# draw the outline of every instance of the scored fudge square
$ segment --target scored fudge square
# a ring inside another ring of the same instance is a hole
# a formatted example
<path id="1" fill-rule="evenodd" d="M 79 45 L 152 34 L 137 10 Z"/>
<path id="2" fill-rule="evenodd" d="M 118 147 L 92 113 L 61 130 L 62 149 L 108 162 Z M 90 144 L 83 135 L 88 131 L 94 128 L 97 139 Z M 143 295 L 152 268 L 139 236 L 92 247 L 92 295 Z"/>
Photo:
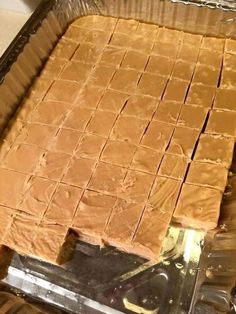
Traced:
<path id="1" fill-rule="evenodd" d="M 158 168 L 161 162 L 163 154 L 152 149 L 144 147 L 139 146 L 135 154 L 132 162 L 131 167 L 132 168 L 136 170 L 147 172 L 152 174 L 156 174 Z"/>
<path id="2" fill-rule="evenodd" d="M 52 79 L 49 75 L 45 75 L 45 74 L 38 77 L 36 77 L 34 82 L 31 87 L 29 91 L 29 98 L 34 101 L 37 102 L 43 98 L 45 96 L 53 82 L 53 77 Z M 58 96 L 59 98 L 59 95 Z"/>
<path id="3" fill-rule="evenodd" d="M 206 49 L 210 49 L 208 50 L 222 52 L 224 48 L 225 42 L 225 41 L 226 40 L 213 37 L 203 37 L 201 48 Z"/>
<path id="4" fill-rule="evenodd" d="M 120 197 L 130 202 L 143 202 L 147 200 L 148 196 L 150 193 L 155 177 L 153 175 L 133 170 L 129 170 L 122 185 L 122 192 L 120 193 Z"/>
<path id="5" fill-rule="evenodd" d="M 96 135 L 89 134 L 85 134 L 82 138 L 79 144 L 76 149 L 75 153 L 76 157 L 86 157 L 90 159 L 98 159 L 102 151 L 106 141 L 107 140 L 103 138 Z"/>
<path id="6" fill-rule="evenodd" d="M 65 33 L 62 38 L 64 38 L 68 40 L 71 40 L 77 43 L 83 42 L 85 41 L 87 37 L 89 32 L 88 30 L 77 27 L 75 27 L 72 25 L 71 24 Z"/>
<path id="7" fill-rule="evenodd" d="M 208 65 L 197 64 L 195 70 L 192 82 L 192 84 L 197 83 L 201 83 L 205 85 L 212 86 L 217 86 L 219 80 L 220 70 L 207 66 Z"/>
<path id="8" fill-rule="evenodd" d="M 162 100 L 159 104 L 156 112 L 153 118 L 155 120 L 156 120 L 172 124 L 176 124 L 182 105 L 183 104 L 179 102 L 167 101 Z"/>
<path id="9" fill-rule="evenodd" d="M 60 102 L 52 101 L 42 101 L 35 109 L 31 114 L 30 117 L 30 121 L 39 123 L 56 125 L 56 126 L 60 125 L 63 121 L 68 111 L 70 110 L 71 106 L 70 104 Z"/>
<path id="10" fill-rule="evenodd" d="M 199 106 L 207 108 L 211 108 L 213 101 L 216 89 L 214 87 L 206 86 L 205 86 L 201 84 L 191 84 L 186 100 L 186 104 L 198 105 Z"/>
<path id="11" fill-rule="evenodd" d="M 121 63 L 123 59 L 125 54 L 125 51 L 126 50 L 115 47 L 109 46 L 103 50 L 102 55 L 100 61 L 100 63 L 109 64 L 115 66 L 119 66 Z"/>
<path id="12" fill-rule="evenodd" d="M 133 69 L 141 71 L 144 71 L 145 66 L 148 60 L 148 56 L 145 54 L 139 52 L 133 51 L 127 51 L 127 52 L 122 62 L 121 66 L 124 67 Z"/>
<path id="13" fill-rule="evenodd" d="M 111 32 L 109 31 L 93 30 L 89 30 L 87 34 L 86 40 L 85 41 L 90 43 L 98 45 L 102 45 L 105 46 L 109 41 L 111 37 Z"/>
<path id="14" fill-rule="evenodd" d="M 71 103 L 74 102 L 81 88 L 81 84 L 74 82 L 68 81 L 56 80 L 50 88 L 45 97 L 45 100 L 55 100 L 67 102 Z M 63 94 L 62 92 L 63 90 Z"/>
<path id="15" fill-rule="evenodd" d="M 61 177 L 68 164 L 70 157 L 70 155 L 64 153 L 58 152 L 47 152 L 42 158 L 40 161 L 36 171 L 36 175 L 40 176 L 53 180 L 59 180 Z"/>
<path id="16" fill-rule="evenodd" d="M 80 131 L 84 131 L 87 125 L 92 118 L 94 112 L 92 109 L 88 108 L 78 107 L 74 107 L 67 117 L 66 117 L 65 121 L 63 125 L 64 128 L 68 128 L 75 129 Z"/>
<path id="17" fill-rule="evenodd" d="M 139 35 L 143 35 L 143 36 L 148 34 L 148 35 L 152 36 L 151 35 L 155 38 L 156 38 L 157 33 L 159 29 L 159 26 L 152 24 L 150 24 L 139 22 L 138 26 L 135 32 L 135 34 Z"/>
<path id="18" fill-rule="evenodd" d="M 110 86 L 113 89 L 125 92 L 126 93 L 133 93 L 137 87 L 138 81 L 140 77 L 141 74 L 142 73 L 134 70 L 122 68 L 121 68 L 119 69 L 118 69 L 111 81 Z"/>
<path id="19" fill-rule="evenodd" d="M 189 82 L 180 80 L 180 79 L 171 78 L 168 83 L 165 91 L 164 98 L 162 98 L 166 101 L 171 101 L 184 102 L 189 84 Z"/>
<path id="20" fill-rule="evenodd" d="M 172 69 L 174 65 L 174 61 L 173 59 L 162 56 L 150 56 L 148 63 L 145 70 L 147 72 L 151 72 L 151 73 L 165 76 L 169 76 L 171 73 Z"/>
<path id="21" fill-rule="evenodd" d="M 207 116 L 208 110 L 207 108 L 192 105 L 182 106 L 181 112 L 179 116 L 177 124 L 180 126 L 190 127 L 191 128 L 201 130 L 203 126 Z"/>
<path id="22" fill-rule="evenodd" d="M 193 152 L 199 136 L 199 131 L 197 130 L 192 129 L 184 127 L 179 127 L 177 126 L 174 131 L 173 135 L 171 139 L 170 144 L 167 150 L 168 153 L 178 155 L 184 156 L 188 158 L 191 158 Z"/>
<path id="23" fill-rule="evenodd" d="M 81 236 L 85 235 L 89 238 L 90 237 L 101 238 L 103 234 L 106 225 L 110 216 L 111 211 L 115 204 L 117 198 L 112 196 L 105 195 L 97 192 L 86 190 L 80 202 L 73 220 L 72 228 Z"/>
<path id="24" fill-rule="evenodd" d="M 113 77 L 117 69 L 116 67 L 108 65 L 102 64 L 101 66 L 100 64 L 96 66 L 91 76 L 90 77 L 90 83 L 91 83 L 98 86 L 105 87 L 107 86 Z"/>
<path id="25" fill-rule="evenodd" d="M 221 90 L 220 88 L 216 90 L 216 94 L 213 107 L 215 108 L 213 109 L 222 109 L 236 111 L 236 101 L 235 103 L 236 95 L 236 90 L 222 89 Z"/>
<path id="26" fill-rule="evenodd" d="M 161 163 L 160 170 L 159 168 L 158 175 L 167 177 L 180 180 L 184 180 L 184 179 L 190 159 L 186 157 L 182 156 L 165 154 Z"/>
<path id="27" fill-rule="evenodd" d="M 222 193 L 218 190 L 200 186 L 196 186 L 192 185 L 184 184 L 182 188 L 178 202 L 174 213 L 174 217 L 176 221 L 183 225 L 198 229 L 202 229 L 207 230 L 213 229 L 217 227 L 220 210 L 220 206 L 222 198 Z"/>
<path id="28" fill-rule="evenodd" d="M 50 147 L 50 150 L 54 152 L 59 152 L 66 153 L 71 155 L 75 149 L 77 144 L 80 140 L 83 134 L 75 130 L 73 130 L 61 128 L 56 135 L 52 140 Z"/>
<path id="29" fill-rule="evenodd" d="M 165 223 L 169 223 L 173 214 L 178 197 L 182 183 L 180 180 L 175 180 L 171 178 L 165 177 L 157 176 L 148 201 L 147 206 L 148 206 L 147 210 L 154 213 L 158 219 Z"/>
<path id="30" fill-rule="evenodd" d="M 124 106 L 129 96 L 127 94 L 121 93 L 121 92 L 108 89 L 107 89 L 100 101 L 98 107 L 99 111 L 100 110 L 110 111 L 115 113 L 119 113 Z"/>
<path id="31" fill-rule="evenodd" d="M 62 71 L 66 65 L 67 64 L 67 60 L 63 60 L 58 58 L 52 58 L 50 56 L 44 67 L 41 73 L 41 76 L 43 76 L 55 79 L 58 78 L 59 75 Z"/>
<path id="32" fill-rule="evenodd" d="M 95 111 L 94 115 L 88 125 L 86 129 L 88 132 L 96 134 L 102 136 L 108 137 L 111 130 L 114 124 L 115 120 L 117 116 L 115 113 L 102 111 L 96 110 L 98 111 Z"/>
<path id="33" fill-rule="evenodd" d="M 33 176 L 27 184 L 27 188 L 18 207 L 20 210 L 38 218 L 42 218 L 45 211 L 54 192 L 56 187 L 56 183 L 53 181 L 43 178 Z"/>
<path id="34" fill-rule="evenodd" d="M 60 183 L 56 190 L 48 207 L 44 216 L 44 220 L 46 221 L 47 220 L 57 224 L 64 225 L 64 226 L 71 225 L 78 204 L 82 195 L 82 189 L 64 184 Z"/>
<path id="35" fill-rule="evenodd" d="M 222 192 L 224 192 L 226 185 L 227 181 L 228 171 L 224 166 L 208 163 L 196 162 L 192 162 L 189 169 L 186 180 L 186 183 L 189 183 L 195 185 L 208 186 L 208 187 L 217 189 L 221 191 Z"/>
<path id="36" fill-rule="evenodd" d="M 127 141 L 133 143 L 139 143 L 146 128 L 148 124 L 148 120 L 142 120 L 137 118 L 126 116 L 120 116 L 117 120 L 113 128 L 111 136 L 112 139 L 117 139 Z"/>
<path id="37" fill-rule="evenodd" d="M 91 15 L 87 16 L 84 16 L 77 19 L 71 24 L 74 26 L 76 26 L 88 29 L 93 29 L 104 30 L 108 29 L 113 30 L 117 22 L 117 19 L 115 18 L 108 17 L 104 18 L 103 16 L 95 15 Z"/>
<path id="38" fill-rule="evenodd" d="M 176 58 L 178 52 L 179 46 L 172 43 L 156 42 L 154 45 L 152 52 L 152 54 L 164 56 L 164 57 L 168 57 L 174 59 Z"/>
<path id="39" fill-rule="evenodd" d="M 76 106 L 88 108 L 95 109 L 97 108 L 98 104 L 104 93 L 105 89 L 102 87 L 94 86 L 90 84 L 85 84 L 87 85 L 83 88 L 76 101 Z"/>
<path id="40" fill-rule="evenodd" d="M 120 142 L 112 140 L 108 140 L 101 156 L 101 160 L 112 164 L 127 167 L 130 165 L 136 149 L 136 145 L 130 143 L 124 142 Z"/>
<path id="41" fill-rule="evenodd" d="M 187 81 L 190 81 L 192 77 L 194 71 L 195 65 L 194 63 L 186 62 L 181 60 L 177 60 L 174 65 L 172 75 L 172 77 Z"/>
<path id="42" fill-rule="evenodd" d="M 160 42 L 167 42 L 171 43 L 175 42 L 177 45 L 183 38 L 183 32 L 177 30 L 169 29 L 162 27 L 163 28 L 159 28 L 156 38 L 157 41 Z"/>
<path id="43" fill-rule="evenodd" d="M 17 206 L 20 202 L 22 198 L 22 194 L 24 190 L 25 189 L 23 188 L 27 186 L 27 181 L 29 180 L 29 176 L 26 175 L 18 172 L 16 172 L 9 170 L 0 168 L 0 204 L 14 208 L 17 208 Z"/>
<path id="44" fill-rule="evenodd" d="M 89 189 L 90 189 L 107 193 L 111 193 L 115 194 L 121 191 L 123 181 L 127 171 L 126 169 L 121 167 L 101 162 L 100 161 L 95 171 L 89 184 Z"/>
<path id="45" fill-rule="evenodd" d="M 26 173 L 30 173 L 34 172 L 36 167 L 38 164 L 40 159 L 44 153 L 45 152 L 43 149 L 36 146 L 24 144 L 17 144 L 12 146 L 12 147 L 5 158 L 4 163 L 3 162 L 4 167 L 14 170 Z"/>
<path id="46" fill-rule="evenodd" d="M 235 90 L 236 88 L 235 84 L 236 78 L 236 72 L 234 71 L 227 70 L 223 69 L 222 74 L 220 85 L 221 88 L 223 88 Z"/>
<path id="47" fill-rule="evenodd" d="M 17 213 L 13 219 L 12 223 L 5 236 L 4 241 L 4 245 L 5 245 L 19 253 L 25 255 L 29 255 L 31 246 L 33 241 L 32 235 L 32 231 L 36 228 L 40 220 L 36 218 L 22 213 Z"/>
<path id="48" fill-rule="evenodd" d="M 180 48 L 178 52 L 177 59 L 187 62 L 196 63 L 198 58 L 199 52 L 199 47 L 195 47 L 191 45 L 183 44 Z"/>
<path id="49" fill-rule="evenodd" d="M 138 118 L 145 119 L 151 119 L 156 109 L 158 104 L 157 101 L 150 97 L 141 95 L 132 95 L 128 100 L 123 110 L 122 109 L 122 114 L 129 116 L 134 116 Z"/>
<path id="50" fill-rule="evenodd" d="M 86 63 L 95 64 L 100 56 L 102 52 L 103 48 L 102 46 L 99 46 L 88 43 L 83 43 L 79 45 L 79 48 L 78 48 L 73 56 L 72 60 L 78 61 Z"/>
<path id="51" fill-rule="evenodd" d="M 138 92 L 141 94 L 148 95 L 159 99 L 161 98 L 165 88 L 167 81 L 167 77 L 163 76 L 156 75 L 149 73 L 143 73 L 139 82 L 138 87 Z"/>
<path id="52" fill-rule="evenodd" d="M 145 53 L 149 55 L 151 52 L 153 47 L 154 41 L 154 39 L 150 38 L 144 38 L 144 36 L 137 36 L 131 37 L 130 35 L 130 38 L 132 38 L 132 41 L 130 41 L 130 48 L 134 50 L 141 51 L 139 52 Z M 142 45 L 140 45 L 140 42 L 142 42 Z"/>
<path id="53" fill-rule="evenodd" d="M 39 146 L 37 147 L 45 148 L 49 145 L 51 138 L 55 135 L 58 128 L 54 126 L 35 124 L 37 123 L 26 123 L 24 127 L 22 129 L 20 133 L 15 142 L 16 143 L 33 144 Z"/>
<path id="54" fill-rule="evenodd" d="M 109 45 L 121 48 L 126 48 L 130 47 L 133 41 L 133 38 L 129 35 L 121 33 L 116 33 L 118 32 L 114 33 L 113 34 L 110 40 Z"/>
<path id="55" fill-rule="evenodd" d="M 198 63 L 206 65 L 211 66 L 217 69 L 220 69 L 222 62 L 222 55 L 218 53 L 220 52 L 207 50 L 205 49 L 201 49 L 199 54 Z"/>
<path id="56" fill-rule="evenodd" d="M 211 162 L 216 164 L 220 164 L 228 168 L 230 167 L 232 161 L 233 155 L 234 143 L 234 139 L 232 138 L 228 138 L 221 136 L 215 136 L 208 134 L 201 134 L 194 158 L 194 160 L 198 161 L 207 162 Z"/>
<path id="57" fill-rule="evenodd" d="M 47 224 L 46 222 L 42 222 L 39 226 L 33 233 L 33 238 L 32 245 L 30 251 L 30 255 L 34 256 L 54 264 L 59 264 L 61 263 L 60 259 L 60 255 L 64 244 L 65 244 L 68 230 L 68 227 L 61 226 L 57 224 Z"/>
<path id="58" fill-rule="evenodd" d="M 106 242 L 107 242 L 111 245 L 119 247 L 125 249 L 128 244 L 130 250 L 131 242 L 142 213 L 144 209 L 145 205 L 144 203 L 140 203 L 130 202 L 122 199 L 118 199 L 112 211 L 111 216 L 107 225 L 103 236 Z"/>
<path id="59" fill-rule="evenodd" d="M 137 254 L 149 259 L 154 260 L 158 260 L 160 256 L 164 239 L 166 235 L 169 225 L 168 223 L 163 223 L 160 219 L 159 221 L 159 216 L 158 212 L 154 211 L 149 211 L 146 207 L 144 214 L 136 232 L 136 233 L 132 242 L 133 250 Z"/>
<path id="60" fill-rule="evenodd" d="M 118 19 L 118 21 L 115 28 L 115 32 L 118 32 L 128 34 L 135 32 L 138 26 L 138 24 L 139 22 L 135 20 Z"/>
<path id="61" fill-rule="evenodd" d="M 169 143 L 175 127 L 169 124 L 158 121 L 152 121 L 148 127 L 146 132 L 142 140 L 142 145 L 149 147 L 161 152 L 164 151 L 167 147 Z"/>
<path id="62" fill-rule="evenodd" d="M 225 51 L 228 53 L 234 54 L 235 56 L 236 52 L 236 41 L 232 39 L 226 39 L 225 42 Z"/>
<path id="63" fill-rule="evenodd" d="M 85 188 L 90 180 L 95 167 L 96 162 L 97 161 L 84 158 L 79 158 L 73 157 L 69 164 L 68 169 L 67 167 L 66 172 L 62 180 L 65 183 L 69 184 L 74 185 L 81 188 Z"/>
<path id="64" fill-rule="evenodd" d="M 25 97 L 22 102 L 17 111 L 16 112 L 16 120 L 29 121 L 31 121 L 31 116 L 37 106 L 40 101 L 28 98 L 29 97 Z M 16 124 L 16 121 L 13 123 Z"/>
<path id="65" fill-rule="evenodd" d="M 64 59 L 69 60 L 72 56 L 76 50 L 78 45 L 77 43 L 70 41 L 64 38 L 60 38 L 62 39 L 58 42 L 51 55 L 53 57 L 61 58 Z"/>
<path id="66" fill-rule="evenodd" d="M 216 134 L 224 135 L 236 138 L 236 112 L 214 110 L 212 111 L 211 111 L 209 119 L 207 124 L 205 133 Z"/>
<path id="67" fill-rule="evenodd" d="M 183 43 L 186 44 L 191 45 L 196 47 L 200 47 L 201 46 L 201 42 L 203 37 L 202 35 L 198 35 L 189 33 L 183 33 Z"/>
<path id="68" fill-rule="evenodd" d="M 223 69 L 230 70 L 234 71 L 236 66 L 236 55 L 226 54 L 224 56 L 223 67 L 225 68 Z"/>
<path id="69" fill-rule="evenodd" d="M 2 244 L 4 240 L 4 238 L 13 221 L 13 218 L 16 213 L 16 211 L 10 208 L 2 206 L 0 206 L 0 243 Z"/>
<path id="70" fill-rule="evenodd" d="M 92 65 L 83 63 L 84 62 L 72 61 L 67 64 L 67 65 L 60 75 L 60 78 L 63 80 L 75 81 L 79 83 L 83 83 L 89 76 L 91 72 L 92 68 Z"/>

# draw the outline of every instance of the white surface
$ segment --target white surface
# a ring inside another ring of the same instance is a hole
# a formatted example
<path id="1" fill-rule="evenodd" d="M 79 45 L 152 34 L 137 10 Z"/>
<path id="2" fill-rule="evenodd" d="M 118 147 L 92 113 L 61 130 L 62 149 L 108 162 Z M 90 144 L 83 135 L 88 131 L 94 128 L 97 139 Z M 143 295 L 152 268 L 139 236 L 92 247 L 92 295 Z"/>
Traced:
<path id="1" fill-rule="evenodd" d="M 0 10 L 7 10 L 19 12 L 29 14 L 33 11 L 34 11 L 38 4 L 39 4 L 40 0 L 0 0 Z"/>
<path id="2" fill-rule="evenodd" d="M 0 58 L 4 52 L 20 30 L 32 13 L 37 7 L 41 0 L 0 0 Z"/>
<path id="3" fill-rule="evenodd" d="M 0 9 L 0 57 L 9 45 L 20 30 L 30 16 L 30 13 L 22 13 Z"/>

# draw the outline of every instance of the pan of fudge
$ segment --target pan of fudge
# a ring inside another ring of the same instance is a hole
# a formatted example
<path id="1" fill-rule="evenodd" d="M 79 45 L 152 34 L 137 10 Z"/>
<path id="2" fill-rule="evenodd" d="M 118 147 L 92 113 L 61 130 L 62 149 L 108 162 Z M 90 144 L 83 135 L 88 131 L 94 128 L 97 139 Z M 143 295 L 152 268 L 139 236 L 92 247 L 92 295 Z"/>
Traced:
<path id="1" fill-rule="evenodd" d="M 42 2 L 0 61 L 0 124 L 1 132 L 0 155 L 0 283 L 0 313 L 35 313 L 137 313 L 235 313 L 236 303 L 236 156 L 234 147 L 236 135 L 236 57 L 235 8 L 232 2 L 212 3 L 157 1 L 99 1 L 77 0 L 67 1 L 54 0 Z M 38 302 L 46 306 L 43 310 L 34 305 Z"/>

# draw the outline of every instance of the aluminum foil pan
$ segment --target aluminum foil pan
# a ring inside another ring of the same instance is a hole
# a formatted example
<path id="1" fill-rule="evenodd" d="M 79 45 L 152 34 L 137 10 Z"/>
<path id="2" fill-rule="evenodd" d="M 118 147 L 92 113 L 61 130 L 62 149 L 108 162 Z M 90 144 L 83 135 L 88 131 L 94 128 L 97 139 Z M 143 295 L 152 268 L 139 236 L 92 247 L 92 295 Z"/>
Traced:
<path id="1" fill-rule="evenodd" d="M 236 256 L 235 237 L 236 224 L 235 215 L 236 206 L 234 199 L 236 192 L 236 187 L 226 195 L 222 211 L 222 227 L 216 232 L 206 235 L 199 231 L 182 229 L 174 226 L 170 227 L 164 246 L 164 252 L 161 263 L 154 265 L 139 257 L 119 252 L 111 247 L 102 249 L 78 241 L 76 247 L 73 259 L 61 267 L 54 266 L 29 258 L 14 254 L 13 259 L 1 264 L 2 284 L 13 292 L 22 293 L 51 304 L 70 313 L 162 313 L 205 313 L 232 312 L 235 301 L 234 293 Z M 173 2 L 165 0 L 68 0 L 44 0 L 15 40 L 0 60 L 0 128 L 4 134 L 20 102 L 28 90 L 28 95 L 33 92 L 33 80 L 43 65 L 60 36 L 64 33 L 67 27 L 74 19 L 84 15 L 97 14 L 136 19 L 186 31 L 216 36 L 236 38 L 236 3 L 232 1 L 177 1 Z M 230 184 L 234 187 L 234 175 Z M 236 172 L 233 164 L 232 173 Z M 6 250 L 5 255 L 10 256 Z"/>

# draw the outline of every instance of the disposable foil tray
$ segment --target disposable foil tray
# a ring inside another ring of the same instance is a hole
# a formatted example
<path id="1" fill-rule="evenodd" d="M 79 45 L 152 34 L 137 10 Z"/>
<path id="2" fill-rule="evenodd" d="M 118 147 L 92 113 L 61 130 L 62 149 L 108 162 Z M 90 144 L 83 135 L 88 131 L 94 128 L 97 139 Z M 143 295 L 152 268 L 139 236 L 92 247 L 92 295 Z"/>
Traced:
<path id="1" fill-rule="evenodd" d="M 0 262 L 2 279 L 0 288 L 25 297 L 31 302 L 43 302 L 54 306 L 64 313 L 155 313 L 235 313 L 236 296 L 234 287 L 236 278 L 236 205 L 233 201 L 236 190 L 231 190 L 229 185 L 222 207 L 222 215 L 219 229 L 207 235 L 203 232 L 174 226 L 170 227 L 164 243 L 164 252 L 159 263 L 154 264 L 134 255 L 122 253 L 111 247 L 102 248 L 77 241 L 73 259 L 59 267 L 13 253 L 11 261 L 4 259 Z M 136 19 L 186 31 L 215 36 L 236 38 L 236 3 L 232 1 L 209 1 L 197 0 L 185 1 L 153 0 L 51 0 L 42 2 L 15 40 L 0 60 L 0 130 L 7 133 L 7 125 L 30 86 L 46 60 L 57 41 L 74 19 L 84 15 L 95 14 Z M 224 215 L 224 206 L 232 198 L 231 216 Z M 232 178 L 236 168 L 233 163 L 232 170 Z M 9 256 L 9 250 L 5 250 L 6 256 Z"/>

